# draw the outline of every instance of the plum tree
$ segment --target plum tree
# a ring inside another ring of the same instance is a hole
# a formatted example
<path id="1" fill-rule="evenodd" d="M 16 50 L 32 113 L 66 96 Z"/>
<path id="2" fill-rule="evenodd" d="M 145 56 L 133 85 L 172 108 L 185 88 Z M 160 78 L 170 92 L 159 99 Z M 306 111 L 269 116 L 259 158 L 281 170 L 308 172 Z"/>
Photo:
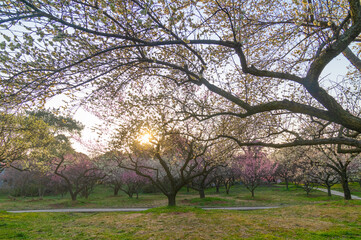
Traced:
<path id="1" fill-rule="evenodd" d="M 233 163 L 238 171 L 237 176 L 245 186 L 251 193 L 254 198 L 254 191 L 262 182 L 266 182 L 268 177 L 274 175 L 277 168 L 277 164 L 275 164 L 268 159 L 265 153 L 261 152 L 261 147 L 247 147 L 243 155 L 236 156 Z"/>
<path id="2" fill-rule="evenodd" d="M 236 1 L 232 0 L 195 1 L 133 0 L 120 1 L 106 0 L 75 1 L 24 0 L 9 0 L 2 3 L 3 10 L 0 14 L 1 33 L 4 40 L 0 43 L 1 55 L 1 104 L 8 106 L 37 102 L 43 103 L 48 97 L 63 93 L 71 94 L 87 88 L 85 100 L 95 102 L 103 98 L 119 100 L 118 96 L 136 89 L 164 89 L 171 93 L 178 85 L 192 90 L 186 106 L 183 110 L 193 117 L 202 120 L 212 118 L 227 117 L 232 124 L 243 120 L 264 125 L 263 132 L 254 131 L 253 139 L 244 140 L 236 129 L 218 137 L 230 137 L 241 145 L 253 145 L 255 138 L 263 138 L 256 144 L 274 147 L 323 144 L 341 144 L 352 148 L 346 151 L 361 151 L 359 136 L 361 131 L 359 78 L 339 79 L 323 78 L 322 73 L 327 65 L 342 52 L 348 58 L 359 74 L 358 60 L 361 26 L 361 8 L 359 0 L 320 1 L 316 0 L 273 1 L 263 0 Z M 313 127 L 324 131 L 330 121 L 338 126 L 339 136 L 301 136 L 298 132 L 303 125 L 300 119 L 317 124 Z M 205 106 L 198 106 L 199 102 L 208 104 L 208 111 L 203 111 Z M 265 140 L 264 135 L 271 137 Z"/>
<path id="3" fill-rule="evenodd" d="M 69 193 L 71 197 L 72 201 L 76 201 L 78 194 L 82 194 L 87 198 L 94 186 L 96 182 L 104 178 L 105 176 L 91 160 L 89 157 L 84 154 L 80 153 L 69 153 L 65 155 L 62 155 L 58 158 L 54 159 L 54 165 L 55 167 L 53 181 L 58 181 L 58 184 L 62 185 L 66 188 Z"/>

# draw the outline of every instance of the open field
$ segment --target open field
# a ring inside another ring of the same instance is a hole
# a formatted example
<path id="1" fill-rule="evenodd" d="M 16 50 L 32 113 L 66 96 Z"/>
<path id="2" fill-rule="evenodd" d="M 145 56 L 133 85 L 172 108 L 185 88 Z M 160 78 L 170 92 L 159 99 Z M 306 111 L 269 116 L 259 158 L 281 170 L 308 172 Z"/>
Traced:
<path id="1" fill-rule="evenodd" d="M 361 201 L 345 201 L 340 197 L 327 197 L 326 193 L 315 191 L 308 198 L 302 189 L 293 187 L 288 191 L 282 186 L 257 188 L 255 199 L 250 198 L 250 193 L 240 186 L 235 186 L 231 191 L 230 195 L 222 194 L 215 194 L 213 189 L 208 190 L 208 195 L 206 199 L 200 200 L 194 191 L 187 193 L 184 189 L 177 199 L 178 207 L 172 208 L 160 207 L 166 205 L 166 198 L 159 194 L 141 194 L 139 199 L 130 199 L 124 195 L 113 197 L 108 189 L 100 188 L 87 199 L 79 199 L 76 203 L 72 203 L 68 198 L 54 197 L 48 197 L 43 200 L 33 199 L 18 199 L 14 201 L 2 196 L 0 202 L 0 209 L 30 209 L 72 207 L 139 207 L 144 206 L 159 207 L 147 211 L 134 213 L 34 213 L 12 214 L 4 211 L 0 212 L 0 239 L 361 239 Z M 283 206 L 282 208 L 265 210 L 246 211 L 202 210 L 196 207 L 203 206 L 267 206 Z"/>
<path id="2" fill-rule="evenodd" d="M 159 208 L 146 212 L 136 213 L 36 213 L 13 214 L 0 212 L 0 239 L 246 239 L 361 239 L 361 205 L 356 200 L 345 204 L 343 200 L 331 203 L 286 207 L 277 209 L 250 211 L 223 211 L 217 210 L 207 211 L 189 207 Z"/>
<path id="3" fill-rule="evenodd" d="M 250 192 L 241 186 L 237 185 L 231 188 L 230 194 L 225 194 L 224 189 L 220 189 L 220 193 L 216 194 L 214 189 L 206 190 L 206 199 L 199 199 L 197 192 L 191 190 L 189 193 L 184 189 L 177 195 L 177 205 L 180 206 L 279 206 L 311 204 L 331 201 L 336 200 L 340 200 L 343 198 L 336 196 L 328 197 L 326 193 L 319 191 L 312 191 L 309 197 L 307 197 L 305 191 L 292 185 L 288 191 L 283 185 L 260 187 L 256 189 L 255 198 L 252 198 Z M 167 205 L 167 200 L 165 196 L 160 193 L 154 194 L 140 194 L 139 199 L 131 198 L 121 192 L 118 196 L 112 196 L 111 189 L 101 186 L 96 189 L 94 193 L 90 195 L 88 199 L 80 198 L 76 202 L 72 202 L 69 196 L 48 196 L 41 200 L 36 197 L 28 197 L 24 198 L 20 197 L 15 200 L 10 199 L 7 194 L 0 195 L 0 210 L 41 209 L 64 208 L 80 207 L 84 208 L 111 207 L 117 208 L 126 207 L 158 207 Z"/>

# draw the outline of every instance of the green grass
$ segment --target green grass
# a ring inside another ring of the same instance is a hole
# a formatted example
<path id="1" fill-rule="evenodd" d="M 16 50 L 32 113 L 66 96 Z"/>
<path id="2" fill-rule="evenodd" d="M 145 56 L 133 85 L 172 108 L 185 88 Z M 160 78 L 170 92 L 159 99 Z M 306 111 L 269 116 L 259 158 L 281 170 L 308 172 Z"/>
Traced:
<path id="1" fill-rule="evenodd" d="M 161 207 L 158 207 L 149 209 L 143 212 L 148 213 L 159 213 L 157 214 L 166 213 L 178 213 L 197 212 L 202 212 L 207 211 L 198 207 L 180 206 L 165 206 Z"/>
<path id="2" fill-rule="evenodd" d="M 300 187 L 290 186 L 289 191 L 283 186 L 263 186 L 256 189 L 254 198 L 252 198 L 250 192 L 242 186 L 238 185 L 231 188 L 230 194 L 226 194 L 223 188 L 219 193 L 215 193 L 215 189 L 208 189 L 206 192 L 206 198 L 200 199 L 197 192 L 192 190 L 188 193 L 185 188 L 181 190 L 177 196 L 177 205 L 184 206 L 192 206 L 196 207 L 205 206 L 209 207 L 226 206 L 277 206 L 300 205 L 310 204 L 333 201 L 342 199 L 342 197 L 334 196 L 328 197 L 326 193 L 319 191 L 313 191 L 308 198 L 305 193 Z M 150 194 L 140 194 L 138 200 L 134 197 L 130 198 L 126 195 L 122 193 L 117 196 L 113 196 L 111 189 L 103 186 L 99 186 L 94 193 L 90 195 L 88 199 L 80 198 L 75 202 L 71 201 L 70 196 L 49 196 L 41 200 L 38 198 L 24 198 L 20 197 L 15 200 L 8 198 L 7 194 L 0 194 L 0 210 L 37 209 L 70 208 L 91 208 L 110 207 L 114 208 L 129 207 L 158 207 L 167 205 L 167 199 L 162 193 Z"/>
<path id="3" fill-rule="evenodd" d="M 318 204 L 286 207 L 277 209 L 250 211 L 237 211 L 215 210 L 208 211 L 193 207 L 161 207 L 143 212 L 131 213 L 33 213 L 15 214 L 0 212 L 0 239 L 361 239 L 361 219 L 360 215 L 361 205 L 353 201 L 346 203 L 342 200 L 326 204 Z"/>
<path id="4" fill-rule="evenodd" d="M 154 207 L 144 212 L 128 213 L 34 213 L 13 214 L 4 211 L 0 212 L 0 239 L 361 239 L 361 201 L 345 201 L 340 197 L 328 197 L 326 193 L 314 190 L 308 198 L 302 189 L 291 185 L 288 191 L 283 185 L 260 187 L 256 189 L 255 198 L 251 198 L 249 193 L 244 187 L 237 185 L 232 188 L 230 194 L 226 194 L 223 188 L 219 194 L 213 189 L 206 190 L 206 198 L 200 199 L 197 192 L 193 191 L 187 192 L 185 188 L 178 194 L 177 201 L 178 207 L 165 207 L 167 200 L 162 194 L 140 194 L 139 199 L 132 199 L 124 194 L 114 197 L 110 189 L 101 186 L 87 199 L 79 198 L 77 202 L 72 202 L 69 197 L 53 196 L 47 197 L 42 200 L 35 198 L 18 198 L 14 201 L 8 198 L 6 194 L 0 195 L 0 209 L 24 209 L 106 207 Z M 201 206 L 284 206 L 276 209 L 248 211 L 202 210 Z"/>

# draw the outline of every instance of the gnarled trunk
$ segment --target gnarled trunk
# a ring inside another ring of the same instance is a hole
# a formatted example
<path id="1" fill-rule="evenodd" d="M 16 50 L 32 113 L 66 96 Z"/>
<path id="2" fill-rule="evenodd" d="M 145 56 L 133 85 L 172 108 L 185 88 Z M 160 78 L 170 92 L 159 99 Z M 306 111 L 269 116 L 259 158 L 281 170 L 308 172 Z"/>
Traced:
<path id="1" fill-rule="evenodd" d="M 205 198 L 205 194 L 204 189 L 200 189 L 199 192 L 200 197 L 201 199 Z"/>
<path id="2" fill-rule="evenodd" d="M 350 200 L 352 199 L 351 194 L 349 187 L 347 178 L 343 177 L 341 178 L 341 182 L 344 194 L 344 199 L 346 200 Z"/>
<path id="3" fill-rule="evenodd" d="M 168 206 L 176 206 L 176 194 L 169 194 L 168 196 L 167 194 L 168 202 Z"/>

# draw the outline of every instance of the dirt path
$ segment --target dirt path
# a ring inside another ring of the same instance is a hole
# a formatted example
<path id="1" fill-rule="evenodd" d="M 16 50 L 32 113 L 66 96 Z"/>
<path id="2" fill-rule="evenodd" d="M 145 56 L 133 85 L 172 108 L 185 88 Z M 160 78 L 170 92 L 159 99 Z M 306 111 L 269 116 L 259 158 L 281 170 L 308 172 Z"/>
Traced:
<path id="1" fill-rule="evenodd" d="M 331 194 L 334 195 L 343 197 L 344 195 L 344 193 L 338 191 L 332 190 L 331 189 Z M 361 200 L 361 198 L 357 196 L 353 195 L 351 195 L 352 199 L 357 200 Z M 314 188 L 317 190 L 322 191 L 327 193 L 327 189 L 319 188 Z"/>

